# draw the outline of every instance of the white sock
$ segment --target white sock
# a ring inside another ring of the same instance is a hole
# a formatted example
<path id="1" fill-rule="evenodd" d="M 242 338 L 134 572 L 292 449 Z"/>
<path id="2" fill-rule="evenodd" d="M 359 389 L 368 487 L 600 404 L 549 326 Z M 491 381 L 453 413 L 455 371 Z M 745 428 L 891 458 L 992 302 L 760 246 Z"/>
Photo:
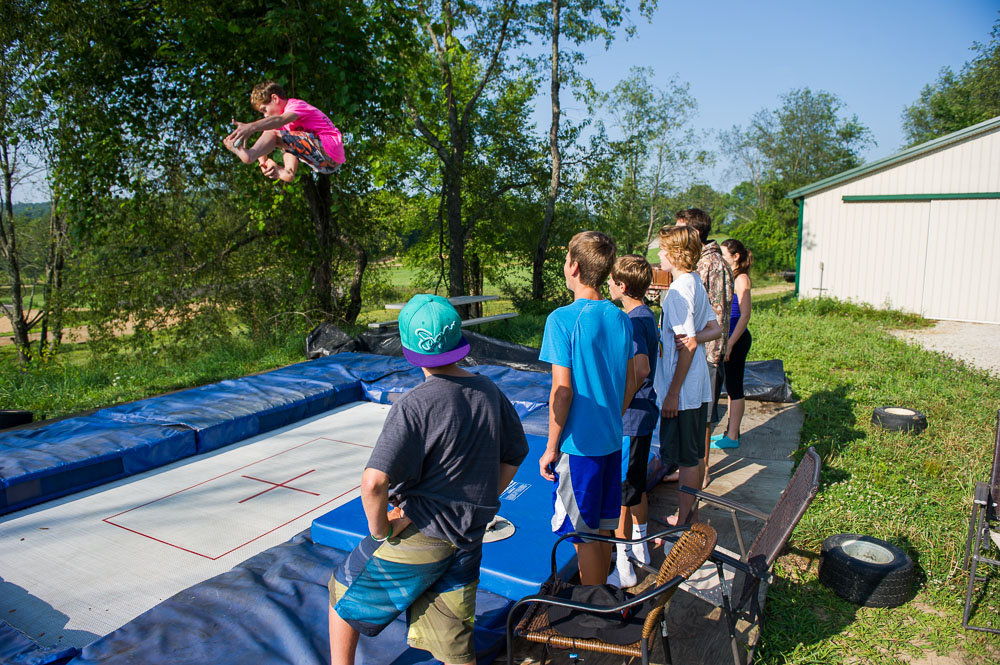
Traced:
<path id="1" fill-rule="evenodd" d="M 617 544 L 617 551 L 616 569 L 609 578 L 609 583 L 613 583 L 610 578 L 617 576 L 617 585 L 623 588 L 631 587 L 637 584 L 638 580 L 630 562 L 624 544 Z"/>
<path id="2" fill-rule="evenodd" d="M 648 543 L 645 542 L 641 543 L 632 543 L 631 548 L 632 556 L 636 559 L 644 564 L 649 564 L 651 560 L 648 547 Z M 633 523 L 632 528 L 632 539 L 638 539 L 645 538 L 647 534 L 647 523 L 638 524 Z"/>

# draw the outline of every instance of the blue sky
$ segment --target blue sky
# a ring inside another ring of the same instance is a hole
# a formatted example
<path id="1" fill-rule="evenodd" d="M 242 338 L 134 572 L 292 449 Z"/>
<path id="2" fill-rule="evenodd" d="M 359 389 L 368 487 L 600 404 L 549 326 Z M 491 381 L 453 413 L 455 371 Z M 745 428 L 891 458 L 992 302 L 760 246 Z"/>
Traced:
<path id="1" fill-rule="evenodd" d="M 638 34 L 627 42 L 620 36 L 606 52 L 601 44 L 588 44 L 585 72 L 603 90 L 609 90 L 634 66 L 651 66 L 662 83 L 674 75 L 688 83 L 699 108 L 694 124 L 698 129 L 723 130 L 738 124 L 745 126 L 753 114 L 762 108 L 775 109 L 780 105 L 779 95 L 794 88 L 807 87 L 836 94 L 846 104 L 842 113 L 855 114 L 872 132 L 878 144 L 863 155 L 867 162 L 899 151 L 904 141 L 901 117 L 904 107 L 916 101 L 923 86 L 936 80 L 941 67 L 949 66 L 956 70 L 973 57 L 972 42 L 988 43 L 994 22 L 1000 17 L 1000 0 L 838 0 L 830 2 L 776 0 L 685 2 L 662 0 L 651 24 L 633 16 Z M 736 184 L 724 178 L 725 159 L 720 157 L 720 164 L 703 178 L 718 188 Z M 548 94 L 539 100 L 538 126 L 547 130 L 550 118 Z M 581 114 L 585 110 L 568 99 L 562 105 L 569 114 Z"/>

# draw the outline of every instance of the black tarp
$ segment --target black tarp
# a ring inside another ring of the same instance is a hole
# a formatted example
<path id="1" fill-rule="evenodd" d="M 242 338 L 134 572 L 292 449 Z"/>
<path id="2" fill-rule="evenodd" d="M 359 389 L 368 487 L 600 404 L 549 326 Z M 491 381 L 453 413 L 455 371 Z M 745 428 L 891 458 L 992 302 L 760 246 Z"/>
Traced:
<path id="1" fill-rule="evenodd" d="M 389 356 L 403 356 L 398 329 L 374 330 L 352 337 L 331 323 L 322 323 L 312 330 L 306 338 L 306 356 L 310 359 L 353 351 Z M 493 338 L 465 329 L 463 333 L 471 348 L 469 355 L 462 361 L 461 365 L 501 365 L 520 370 L 547 372 L 551 370 L 550 364 L 538 360 L 539 351 L 533 348 Z"/>

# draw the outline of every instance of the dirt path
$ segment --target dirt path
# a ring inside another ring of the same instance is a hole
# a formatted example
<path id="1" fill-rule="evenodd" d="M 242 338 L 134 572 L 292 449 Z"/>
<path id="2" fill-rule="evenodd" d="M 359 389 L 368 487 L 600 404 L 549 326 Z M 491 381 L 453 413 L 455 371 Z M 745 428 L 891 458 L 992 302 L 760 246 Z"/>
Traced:
<path id="1" fill-rule="evenodd" d="M 1000 377 L 1000 324 L 973 323 L 950 321 L 937 321 L 933 327 L 917 330 L 895 330 L 889 331 L 892 335 L 919 345 L 928 350 L 937 351 L 964 362 L 973 367 L 986 370 L 999 379 Z"/>

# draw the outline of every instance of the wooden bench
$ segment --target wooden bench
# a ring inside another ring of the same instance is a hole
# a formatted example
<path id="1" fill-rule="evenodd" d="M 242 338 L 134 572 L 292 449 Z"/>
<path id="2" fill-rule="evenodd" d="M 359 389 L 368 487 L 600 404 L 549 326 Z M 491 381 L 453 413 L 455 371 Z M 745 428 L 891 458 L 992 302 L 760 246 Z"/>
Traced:
<path id="1" fill-rule="evenodd" d="M 469 295 L 467 296 L 460 296 L 448 298 L 449 302 L 454 306 L 459 306 L 495 300 L 500 297 L 496 295 Z M 390 303 L 385 305 L 386 310 L 402 310 L 406 303 Z"/>
<path id="2" fill-rule="evenodd" d="M 510 312 L 463 320 L 461 324 L 463 328 L 501 320 L 514 318 L 518 316 L 518 312 Z M 498 299 L 498 296 L 461 296 L 448 299 L 454 304 L 471 304 L 471 302 L 480 302 Z M 380 329 L 392 327 L 398 324 L 398 320 L 389 320 L 385 321 L 369 323 L 368 327 L 372 329 Z M 395 304 L 386 305 L 386 309 L 396 309 Z M 466 299 L 479 299 L 470 301 Z M 464 300 L 464 302 L 454 302 Z"/>

